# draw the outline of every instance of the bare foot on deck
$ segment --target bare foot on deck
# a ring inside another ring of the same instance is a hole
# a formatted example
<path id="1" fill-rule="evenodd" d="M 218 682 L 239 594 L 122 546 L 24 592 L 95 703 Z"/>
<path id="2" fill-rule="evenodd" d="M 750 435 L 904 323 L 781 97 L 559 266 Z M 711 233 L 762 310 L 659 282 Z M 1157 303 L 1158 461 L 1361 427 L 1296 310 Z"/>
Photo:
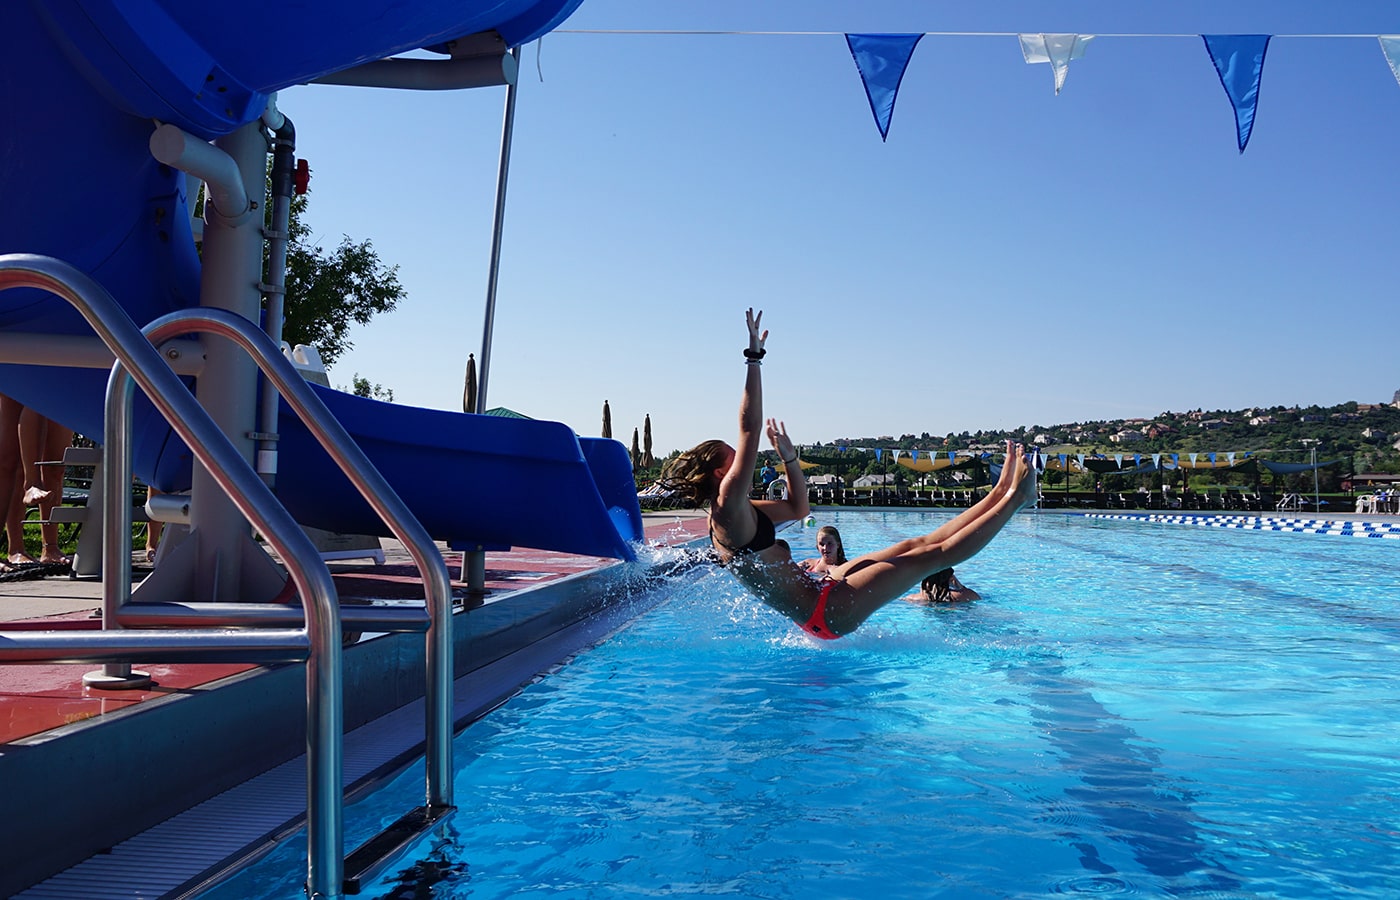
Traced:
<path id="1" fill-rule="evenodd" d="M 22 501 L 25 506 L 34 506 L 46 500 L 50 497 L 51 492 L 40 487 L 36 486 L 31 486 L 24 492 Z"/>
<path id="2" fill-rule="evenodd" d="M 71 559 L 60 553 L 46 553 L 41 556 L 40 563 L 45 564 L 60 564 L 71 565 Z"/>
<path id="3" fill-rule="evenodd" d="M 11 553 L 8 558 L 8 563 L 13 566 L 35 565 L 38 561 L 26 553 Z"/>

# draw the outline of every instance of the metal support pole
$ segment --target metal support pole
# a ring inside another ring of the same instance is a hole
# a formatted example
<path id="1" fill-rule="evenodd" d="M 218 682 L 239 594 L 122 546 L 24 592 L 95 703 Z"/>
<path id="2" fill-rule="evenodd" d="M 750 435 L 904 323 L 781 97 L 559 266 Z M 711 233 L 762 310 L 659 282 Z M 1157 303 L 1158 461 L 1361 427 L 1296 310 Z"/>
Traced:
<path id="1" fill-rule="evenodd" d="M 116 630 L 122 627 L 118 619 L 121 608 L 131 594 L 131 555 L 132 547 L 130 501 L 132 474 L 131 414 L 134 382 L 115 367 L 108 384 L 104 421 L 102 531 L 102 564 L 103 630 Z M 152 683 L 149 673 L 132 670 L 130 663 L 107 663 L 103 669 L 85 674 L 83 680 L 86 686 L 104 689 L 143 689 Z"/>
<path id="2" fill-rule="evenodd" d="M 1320 493 L 1318 471 L 1316 461 L 1316 452 L 1318 439 L 1312 438 L 1306 438 L 1299 441 L 1309 447 L 1310 451 L 1310 464 L 1312 468 L 1314 479 L 1314 514 L 1320 512 Z M 1302 489 L 1300 485 L 1300 495 Z"/>
<path id="3" fill-rule="evenodd" d="M 517 85 L 513 82 L 507 86 L 497 184 L 482 343 L 481 364 L 479 373 L 477 410 L 485 411 L 489 384 L 491 352 L 499 270 L 515 111 Z M 512 48 L 511 54 L 518 62 L 519 48 Z"/>
<path id="4" fill-rule="evenodd" d="M 515 111 L 517 84 L 513 79 L 507 86 L 504 112 L 491 248 L 476 406 L 477 412 L 485 412 L 487 403 L 496 300 Z M 465 551 L 463 561 L 463 577 L 470 593 L 484 594 L 485 553 L 478 551 Z M 518 47 L 511 49 L 510 53 L 518 67 L 519 51 Z"/>

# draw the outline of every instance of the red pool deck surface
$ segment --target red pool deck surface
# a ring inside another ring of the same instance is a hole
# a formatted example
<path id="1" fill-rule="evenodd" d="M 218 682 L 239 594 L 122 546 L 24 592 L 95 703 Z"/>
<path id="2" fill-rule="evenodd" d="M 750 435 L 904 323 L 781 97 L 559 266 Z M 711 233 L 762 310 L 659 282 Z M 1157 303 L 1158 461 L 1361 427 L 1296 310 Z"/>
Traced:
<path id="1" fill-rule="evenodd" d="M 86 687 L 82 676 L 101 667 L 95 664 L 0 665 L 0 745 L 24 739 L 70 723 L 130 709 L 143 702 L 182 692 L 213 689 L 220 680 L 256 667 L 248 664 L 140 664 L 138 669 L 151 675 L 155 684 L 148 690 L 105 690 Z M 100 583 L 75 581 L 63 575 L 23 582 L 0 582 L 0 630 L 43 630 L 99 627 Z M 613 564 L 614 560 L 522 548 L 486 554 L 485 583 L 488 604 L 542 583 Z M 393 599 L 422 599 L 422 582 L 405 551 L 386 540 L 384 565 L 355 561 L 334 562 L 329 564 L 342 601 L 360 598 Z M 652 544 L 681 545 L 706 535 L 706 518 L 692 511 L 649 513 L 644 518 L 646 539 Z M 455 595 L 461 597 L 467 585 L 460 581 L 462 554 L 444 551 Z M 52 610 L 32 614 L 49 606 Z"/>

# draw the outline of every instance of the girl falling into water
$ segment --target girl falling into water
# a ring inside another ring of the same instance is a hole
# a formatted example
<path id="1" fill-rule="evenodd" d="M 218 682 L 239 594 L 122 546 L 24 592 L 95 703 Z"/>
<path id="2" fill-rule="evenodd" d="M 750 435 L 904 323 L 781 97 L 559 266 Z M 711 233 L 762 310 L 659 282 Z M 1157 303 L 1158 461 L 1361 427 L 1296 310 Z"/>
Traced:
<path id="1" fill-rule="evenodd" d="M 762 313 L 747 312 L 749 339 L 744 354 L 746 377 L 740 409 L 740 432 L 736 447 L 719 440 L 706 441 L 673 459 L 662 472 L 661 483 L 708 509 L 711 542 L 717 559 L 763 602 L 795 621 L 805 632 L 828 641 L 851 633 L 885 604 L 902 597 L 927 577 L 968 560 L 990 542 L 1019 509 L 1035 501 L 1035 477 L 1019 444 L 1007 442 L 1007 457 L 996 485 L 978 502 L 932 532 L 853 559 L 829 569 L 830 580 L 817 582 L 792 560 L 790 550 L 776 541 L 775 523 L 804 518 L 809 512 L 806 486 L 796 450 L 781 422 L 763 417 L 761 372 L 768 332 L 760 330 Z M 778 454 L 790 486 L 789 497 L 783 500 L 749 499 L 761 439 L 764 435 Z"/>

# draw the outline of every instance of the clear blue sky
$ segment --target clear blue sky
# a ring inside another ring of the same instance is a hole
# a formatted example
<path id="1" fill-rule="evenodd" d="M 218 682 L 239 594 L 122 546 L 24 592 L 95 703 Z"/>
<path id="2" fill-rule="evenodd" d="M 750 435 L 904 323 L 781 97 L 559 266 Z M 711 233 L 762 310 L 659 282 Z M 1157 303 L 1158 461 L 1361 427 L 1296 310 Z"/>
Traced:
<path id="1" fill-rule="evenodd" d="M 606 398 L 622 440 L 650 413 L 659 453 L 734 434 L 743 378 L 744 308 L 763 308 L 770 335 L 765 412 L 784 419 L 797 442 L 1153 415 L 1165 410 L 1388 401 L 1399 386 L 1400 305 L 1395 297 L 1400 90 L 1373 35 L 1400 32 L 1400 8 L 1393 2 L 1021 2 L 586 0 L 561 31 L 524 47 L 488 401 L 597 435 Z M 357 373 L 392 389 L 399 403 L 459 410 L 466 353 L 480 353 L 504 88 L 418 95 L 310 85 L 280 95 L 314 173 L 309 222 L 326 243 L 369 237 L 409 290 L 402 308 L 352 335 L 356 346 L 331 372 L 336 385 Z M 1050 66 L 1025 64 L 1014 32 L 1364 34 L 1351 38 L 1275 38 L 1269 49 L 1252 140 L 1240 156 L 1231 108 L 1199 37 L 1098 37 L 1055 97 Z M 965 32 L 1006 32 L 1005 36 L 925 36 L 905 76 L 888 141 L 882 144 L 842 32 Z M 813 36 L 576 34 L 571 29 L 822 31 Z"/>

